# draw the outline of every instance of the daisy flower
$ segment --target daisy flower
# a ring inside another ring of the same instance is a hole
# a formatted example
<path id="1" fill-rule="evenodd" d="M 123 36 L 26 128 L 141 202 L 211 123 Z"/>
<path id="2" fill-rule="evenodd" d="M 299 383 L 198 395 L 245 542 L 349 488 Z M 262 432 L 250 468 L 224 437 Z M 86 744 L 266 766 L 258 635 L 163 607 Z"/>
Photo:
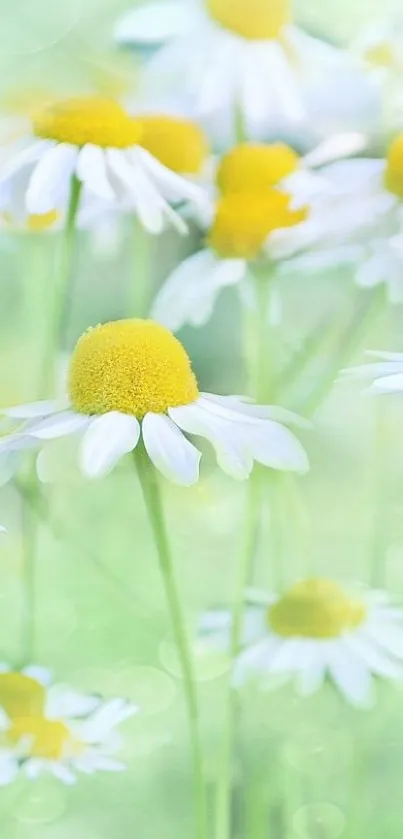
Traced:
<path id="1" fill-rule="evenodd" d="M 206 437 L 214 446 L 219 464 L 224 471 L 238 479 L 247 479 L 255 461 L 275 469 L 305 472 L 308 468 L 307 457 L 299 441 L 282 423 L 305 424 L 299 417 L 279 407 L 255 405 L 236 396 L 224 397 L 200 392 L 185 349 L 166 327 L 149 320 L 122 320 L 100 325 L 85 332 L 79 340 L 71 358 L 68 379 L 68 405 L 41 402 L 18 407 L 5 412 L 10 418 L 27 420 L 17 433 L 4 440 L 0 452 L 57 438 L 76 433 L 84 434 L 80 454 L 81 469 L 87 477 L 99 477 L 111 471 L 119 459 L 136 448 L 141 434 L 145 448 L 153 464 L 169 479 L 182 485 L 190 485 L 198 481 L 200 453 L 182 432 Z"/>
<path id="2" fill-rule="evenodd" d="M 347 223 L 343 228 L 345 241 L 353 243 L 352 260 L 357 267 L 355 279 L 360 287 L 373 287 L 382 283 L 386 284 L 390 301 L 395 304 L 403 301 L 403 135 L 399 133 L 390 144 L 385 159 L 354 159 L 332 163 L 322 169 L 320 174 L 328 183 L 327 197 L 323 198 L 322 206 L 332 201 L 337 213 L 344 208 L 348 220 L 352 222 L 349 233 Z M 281 241 L 279 253 L 286 257 L 291 253 L 286 242 L 283 248 Z M 316 206 L 320 210 L 320 201 Z"/>
<path id="3" fill-rule="evenodd" d="M 399 393 L 403 392 L 403 353 L 396 352 L 374 351 L 368 351 L 368 354 L 380 360 L 371 363 L 350 368 L 343 371 L 348 378 L 373 381 L 366 390 L 367 393 L 375 394 L 382 394 Z"/>
<path id="4" fill-rule="evenodd" d="M 312 578 L 297 583 L 282 595 L 269 595 L 264 592 L 253 592 L 246 610 L 242 648 L 237 659 L 233 676 L 234 682 L 239 685 L 255 674 L 274 676 L 294 681 L 300 694 L 306 696 L 318 691 L 328 676 L 346 700 L 355 706 L 368 706 L 373 702 L 373 675 L 393 680 L 403 677 L 403 610 L 391 605 L 386 592 L 368 590 L 355 597 L 332 580 Z M 199 631 L 215 645 L 225 649 L 228 645 L 231 618 L 229 610 L 218 610 L 205 614 Z"/>
<path id="5" fill-rule="evenodd" d="M 207 228 L 206 247 L 187 258 L 170 274 L 157 295 L 151 310 L 152 317 L 175 331 L 186 323 L 201 327 L 210 318 L 218 295 L 223 288 L 236 284 L 247 300 L 251 298 L 251 275 L 257 271 L 272 271 L 283 262 L 312 250 L 331 248 L 341 251 L 352 234 L 353 226 L 364 225 L 370 210 L 364 203 L 339 201 L 328 178 L 314 168 L 336 155 L 347 154 L 362 144 L 362 135 L 350 134 L 326 142 L 302 160 L 290 146 L 279 143 L 268 145 L 250 143 L 238 145 L 223 157 L 216 171 L 216 185 L 222 194 L 202 220 Z"/>
<path id="6" fill-rule="evenodd" d="M 403 29 L 402 20 L 398 21 L 377 21 L 364 28 L 352 45 L 352 51 L 363 63 L 367 74 L 374 83 L 382 96 L 382 106 L 384 121 L 394 129 L 403 125 L 403 97 L 402 93 L 403 71 Z"/>
<path id="7" fill-rule="evenodd" d="M 84 186 L 83 200 L 94 198 L 110 206 L 116 204 L 130 207 L 137 213 L 143 225 L 152 233 L 159 233 L 167 220 L 171 220 L 183 233 L 185 223 L 172 209 L 169 202 L 192 201 L 203 204 L 203 192 L 201 188 L 162 163 L 147 149 L 147 145 L 159 145 L 151 126 L 148 122 L 144 144 L 142 140 L 144 132 L 141 119 L 133 119 L 116 101 L 95 97 L 69 99 L 53 105 L 36 115 L 32 121 L 32 135 L 27 137 L 22 150 L 19 142 L 0 172 L 0 211 L 7 211 L 19 195 L 23 195 L 27 213 L 42 215 L 67 206 L 72 201 L 74 187 Z"/>
<path id="8" fill-rule="evenodd" d="M 290 0 L 206 0 L 155 0 L 127 12 L 116 25 L 115 36 L 119 44 L 160 48 L 145 67 L 145 90 L 161 89 L 161 84 L 187 98 L 193 111 L 202 115 L 225 112 L 234 120 L 236 112 L 241 115 L 248 137 L 255 131 L 269 129 L 272 117 L 281 113 L 294 122 L 304 119 L 303 86 L 311 79 L 333 74 L 341 67 L 353 65 L 353 60 L 342 51 L 304 32 L 293 24 Z"/>
<path id="9" fill-rule="evenodd" d="M 49 773 L 67 784 L 75 783 L 77 774 L 81 772 L 88 774 L 98 771 L 122 771 L 125 767 L 114 756 L 119 748 L 121 741 L 116 729 L 122 723 L 136 713 L 137 708 L 121 699 L 103 701 L 97 696 L 81 694 L 63 685 L 51 684 L 50 674 L 42 668 L 31 667 L 19 672 L 10 670 L 0 673 L 0 705 L 2 712 L 0 719 L 0 786 L 12 783 L 20 773 L 33 781 L 43 773 Z"/>

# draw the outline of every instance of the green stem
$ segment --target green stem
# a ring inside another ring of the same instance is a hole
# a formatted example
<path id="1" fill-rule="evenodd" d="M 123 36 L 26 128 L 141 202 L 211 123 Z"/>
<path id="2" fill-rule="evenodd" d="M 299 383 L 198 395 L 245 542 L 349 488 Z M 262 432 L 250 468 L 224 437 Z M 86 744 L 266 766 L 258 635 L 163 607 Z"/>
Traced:
<path id="1" fill-rule="evenodd" d="M 230 839 L 231 833 L 231 772 L 232 752 L 236 720 L 236 692 L 232 683 L 232 672 L 241 646 L 244 615 L 244 604 L 245 590 L 250 579 L 260 512 L 260 498 L 259 473 L 255 470 L 249 481 L 247 497 L 244 542 L 237 570 L 237 576 L 233 606 L 229 649 L 230 665 L 230 675 L 227 689 L 226 704 L 226 717 L 224 723 L 222 749 L 219 762 L 219 772 L 217 792 L 216 826 L 215 839 Z"/>
<path id="2" fill-rule="evenodd" d="M 36 583 L 35 577 L 36 529 L 36 525 L 33 518 L 32 510 L 28 504 L 24 504 L 22 512 L 23 519 L 22 524 L 23 551 L 22 572 L 22 601 L 21 624 L 21 659 L 20 666 L 21 668 L 32 662 L 35 646 Z"/>
<path id="3" fill-rule="evenodd" d="M 176 581 L 167 535 L 157 474 L 155 469 L 150 462 L 143 447 L 139 445 L 135 450 L 134 457 L 159 560 L 159 562 L 183 674 L 184 692 L 187 706 L 194 778 L 196 813 L 196 834 L 199 839 L 207 839 L 208 832 L 203 760 L 199 727 L 199 712 L 191 652 L 186 630 L 181 601 Z"/>
<path id="4" fill-rule="evenodd" d="M 339 340 L 323 375 L 315 388 L 299 407 L 300 412 L 307 416 L 313 415 L 326 398 L 330 391 L 339 372 L 348 362 L 371 325 L 379 314 L 383 306 L 385 298 L 384 289 L 380 288 L 371 294 L 361 295 L 361 300 L 350 322 L 344 330 Z"/>
<path id="5" fill-rule="evenodd" d="M 132 236 L 133 240 L 133 252 L 132 256 L 133 274 L 130 278 L 129 309 L 130 316 L 144 318 L 148 317 L 151 296 L 150 283 L 151 279 L 150 275 L 152 247 L 152 237 L 138 219 L 130 217 L 130 222 L 134 228 Z"/>
<path id="6" fill-rule="evenodd" d="M 387 496 L 387 479 L 386 456 L 388 438 L 385 419 L 385 406 L 380 398 L 375 406 L 374 452 L 373 475 L 372 479 L 373 487 L 373 500 L 371 506 L 371 530 L 372 534 L 370 568 L 370 584 L 375 587 L 381 587 L 385 585 L 386 555 L 388 544 L 388 532 L 389 532 L 386 500 Z"/>
<path id="7" fill-rule="evenodd" d="M 48 330 L 46 338 L 42 371 L 40 379 L 40 395 L 48 396 L 54 389 L 54 373 L 55 359 L 64 341 L 68 322 L 71 295 L 72 273 L 76 224 L 82 190 L 82 184 L 74 174 L 71 181 L 69 202 L 65 226 L 62 235 L 58 264 L 57 279 L 52 285 L 52 305 L 48 323 Z"/>
<path id="8" fill-rule="evenodd" d="M 38 389 L 38 398 L 46 396 L 53 390 L 55 357 L 61 343 L 67 317 L 68 288 L 71 275 L 76 216 L 78 212 L 82 185 L 74 174 L 71 183 L 70 196 L 66 222 L 61 245 L 58 281 L 52 284 L 52 306 L 46 338 L 43 361 Z M 35 565 L 37 542 L 37 523 L 30 509 L 24 509 L 24 546 L 22 588 L 23 606 L 22 643 L 24 663 L 32 660 L 35 647 L 34 638 L 36 602 L 35 589 Z M 33 460 L 30 470 L 28 491 L 31 499 L 35 499 L 39 494 L 35 463 Z"/>

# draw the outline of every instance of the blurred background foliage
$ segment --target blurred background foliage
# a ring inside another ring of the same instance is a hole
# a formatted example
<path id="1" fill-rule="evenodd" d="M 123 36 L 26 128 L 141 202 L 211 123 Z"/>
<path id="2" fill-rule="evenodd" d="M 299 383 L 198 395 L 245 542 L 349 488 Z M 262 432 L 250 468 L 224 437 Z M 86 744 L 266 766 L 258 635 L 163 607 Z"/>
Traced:
<path id="1" fill-rule="evenodd" d="M 7 839 L 115 839 L 188 839 L 193 827 L 187 734 L 178 667 L 155 556 L 137 483 L 129 458 L 105 482 L 84 482 L 76 470 L 71 441 L 50 445 L 43 467 L 52 528 L 39 521 L 37 576 L 38 609 L 36 659 L 53 669 L 59 679 L 90 691 L 127 696 L 140 704 L 143 712 L 125 727 L 124 756 L 130 765 L 126 774 L 83 777 L 72 790 L 49 778 L 32 785 L 22 781 L 0 792 L 1 837 Z M 402 708 L 403 687 L 379 686 L 376 711 L 360 714 L 346 708 L 329 687 L 315 699 L 302 701 L 287 691 L 246 689 L 242 705 L 234 782 L 245 789 L 245 819 L 256 839 L 336 839 L 339 835 L 354 839 L 401 839 L 401 778 L 403 770 Z M 284 536 L 276 553 L 270 539 L 270 496 L 262 515 L 261 542 L 255 569 L 255 583 L 274 586 L 311 572 L 367 582 L 371 576 L 371 549 L 378 513 L 388 540 L 383 582 L 397 597 L 403 593 L 402 445 L 403 403 L 397 399 L 382 405 L 385 468 L 371 458 L 378 421 L 373 404 L 360 397 L 358 386 L 338 383 L 317 418 L 315 431 L 303 433 L 313 470 L 300 484 L 304 509 L 294 507 L 285 484 L 278 487 Z M 116 16 L 131 5 L 125 0 L 74 0 L 56 5 L 52 0 L 2 0 L 0 7 L 0 95 L 5 102 L 18 91 L 84 92 L 103 86 L 124 85 L 136 75 L 133 56 L 112 52 L 111 31 Z M 245 488 L 216 472 L 210 450 L 206 451 L 201 482 L 191 490 L 164 485 L 169 526 L 182 591 L 188 606 L 189 627 L 195 627 L 199 610 L 230 600 Z M 2 234 L 0 245 L 0 399 L 3 406 L 33 399 L 43 340 L 56 237 Z M 126 316 L 136 285 L 144 280 L 143 243 L 131 223 L 124 223 L 119 258 L 97 251 L 91 236 L 81 234 L 68 349 L 87 324 Z M 355 304 L 351 274 L 336 268 L 320 276 L 291 276 L 280 279 L 286 328 L 268 347 L 277 371 L 324 315 L 336 321 L 343 306 L 348 314 Z M 202 388 L 224 393 L 241 392 L 245 383 L 241 317 L 235 292 L 224 293 L 211 322 L 200 331 L 185 329 L 181 336 L 193 359 Z M 15 488 L 8 484 L 1 490 L 1 519 L 10 531 L 0 542 L 0 650 L 4 660 L 13 661 L 20 654 L 22 506 Z M 333 41 L 347 40 L 372 20 L 386 19 L 399 10 L 399 0 L 321 1 L 297 0 L 297 20 Z M 226 658 L 195 645 L 211 796 L 222 715 L 222 691 Z M 149 245 L 148 281 L 156 288 L 181 250 L 191 249 L 192 240 L 180 243 L 170 234 Z M 390 309 L 356 353 L 359 360 L 365 347 L 403 349 L 400 311 Z M 318 372 L 315 365 L 304 376 L 301 393 L 308 394 Z M 283 404 L 296 405 L 302 394 L 284 394 Z M 258 817 L 270 802 L 271 824 Z"/>

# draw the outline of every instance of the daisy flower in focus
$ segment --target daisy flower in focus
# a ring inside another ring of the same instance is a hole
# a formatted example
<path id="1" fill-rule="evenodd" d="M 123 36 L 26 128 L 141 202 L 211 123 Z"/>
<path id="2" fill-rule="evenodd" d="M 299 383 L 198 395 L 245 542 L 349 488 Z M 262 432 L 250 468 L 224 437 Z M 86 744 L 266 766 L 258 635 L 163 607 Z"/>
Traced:
<path id="1" fill-rule="evenodd" d="M 236 396 L 218 396 L 200 391 L 187 354 L 180 342 L 164 327 L 152 321 L 135 319 L 107 323 L 88 330 L 78 341 L 70 362 L 68 378 L 68 401 L 65 405 L 50 402 L 29 404 L 3 412 L 14 419 L 27 421 L 16 433 L 3 441 L 0 454 L 12 448 L 79 433 L 83 435 L 80 452 L 81 469 L 87 477 L 99 477 L 110 472 L 122 456 L 134 450 L 139 442 L 140 437 L 153 464 L 171 481 L 189 486 L 198 480 L 200 453 L 182 432 L 204 437 L 213 444 L 220 468 L 237 479 L 247 479 L 255 461 L 275 469 L 305 472 L 308 468 L 307 456 L 299 441 L 284 424 L 307 425 L 299 417 L 279 407 L 256 405 Z"/>
<path id="2" fill-rule="evenodd" d="M 43 668 L 29 667 L 20 672 L 9 669 L 0 673 L 0 786 L 12 783 L 20 773 L 32 780 L 47 772 L 67 784 L 74 784 L 78 773 L 90 774 L 97 771 L 121 771 L 126 767 L 114 757 L 121 743 L 117 728 L 137 711 L 136 707 L 120 699 L 104 701 L 97 696 L 79 693 L 63 685 L 52 684 L 51 675 Z"/>
<path id="3" fill-rule="evenodd" d="M 125 14 L 116 26 L 115 36 L 119 44 L 160 48 L 145 67 L 145 85 L 147 90 L 161 89 L 161 82 L 165 87 L 188 98 L 192 110 L 201 115 L 227 112 L 233 120 L 240 114 L 248 136 L 256 130 L 270 129 L 272 115 L 283 114 L 294 122 L 304 119 L 303 87 L 309 80 L 335 73 L 341 67 L 353 65 L 353 60 L 342 51 L 304 32 L 293 23 L 290 0 L 206 0 L 156 0 L 139 6 Z"/>
<path id="4" fill-rule="evenodd" d="M 182 231 L 186 229 L 180 216 L 171 208 L 170 203 L 188 201 L 204 203 L 203 189 L 163 164 L 146 146 L 157 142 L 149 124 L 143 144 L 144 131 L 141 119 L 133 119 L 116 101 L 95 96 L 70 99 L 54 104 L 35 115 L 32 121 L 31 135 L 26 137 L 23 150 L 20 143 L 16 144 L 15 153 L 10 155 L 0 171 L 0 211 L 6 212 L 17 196 L 23 195 L 27 213 L 41 215 L 62 208 L 66 208 L 82 185 L 84 189 L 83 202 L 92 197 L 112 207 L 117 204 L 130 207 L 138 216 L 143 225 L 152 233 L 160 233 L 168 219 Z"/>
<path id="5" fill-rule="evenodd" d="M 255 674 L 274 676 L 293 681 L 300 695 L 308 696 L 319 690 L 327 676 L 348 702 L 356 706 L 369 706 L 373 700 L 373 675 L 389 679 L 400 679 L 403 675 L 403 610 L 392 605 L 386 593 L 368 590 L 355 597 L 332 580 L 313 578 L 296 583 L 282 595 L 269 595 L 264 592 L 252 592 L 246 611 L 242 648 L 237 659 L 233 676 L 235 684 L 239 685 Z M 200 633 L 214 645 L 224 649 L 228 646 L 231 617 L 229 609 L 208 612 L 201 620 Z"/>
<path id="6" fill-rule="evenodd" d="M 346 377 L 353 379 L 373 381 L 366 390 L 367 393 L 375 394 L 386 394 L 399 393 L 403 392 L 403 353 L 382 351 L 368 351 L 367 355 L 370 355 L 378 360 L 371 363 L 350 368 L 343 371 Z"/>

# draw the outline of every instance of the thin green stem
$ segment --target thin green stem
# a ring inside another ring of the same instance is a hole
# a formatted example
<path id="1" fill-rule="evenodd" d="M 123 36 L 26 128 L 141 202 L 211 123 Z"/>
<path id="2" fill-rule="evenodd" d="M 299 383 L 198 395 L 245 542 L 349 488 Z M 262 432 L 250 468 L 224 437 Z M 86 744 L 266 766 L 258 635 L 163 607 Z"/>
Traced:
<path id="1" fill-rule="evenodd" d="M 260 488 L 259 473 L 255 470 L 248 484 L 244 536 L 242 550 L 237 569 L 237 575 L 233 605 L 229 650 L 230 664 L 230 674 L 227 691 L 226 702 L 226 717 L 224 724 L 222 747 L 219 763 L 219 772 L 217 792 L 216 825 L 215 839 L 230 839 L 231 833 L 231 772 L 232 752 L 236 720 L 236 694 L 232 681 L 232 672 L 241 646 L 244 616 L 245 590 L 250 579 L 260 512 Z"/>
<path id="2" fill-rule="evenodd" d="M 387 488 L 387 446 L 388 438 L 385 415 L 385 406 L 380 398 L 375 406 L 374 439 L 373 449 L 374 453 L 372 482 L 373 496 L 371 507 L 371 534 L 370 583 L 375 587 L 385 586 L 386 556 L 388 541 Z"/>
<path id="3" fill-rule="evenodd" d="M 306 417 L 314 414 L 324 401 L 333 387 L 334 381 L 342 367 L 346 365 L 359 345 L 362 339 L 381 311 L 385 300 L 384 289 L 376 289 L 373 293 L 362 295 L 360 302 L 349 323 L 342 333 L 323 375 L 314 389 L 298 408 Z"/>
<path id="4" fill-rule="evenodd" d="M 20 664 L 21 668 L 32 662 L 35 646 L 36 587 L 35 561 L 36 547 L 36 526 L 31 507 L 24 503 L 22 511 L 22 532 L 23 546 L 22 569 L 22 599 L 21 622 L 21 659 Z"/>
<path id="5" fill-rule="evenodd" d="M 152 294 L 150 289 L 151 275 L 152 236 L 149 233 L 143 226 L 139 219 L 130 218 L 130 222 L 133 228 L 132 233 L 133 244 L 132 251 L 132 259 L 133 271 L 130 279 L 129 302 L 129 308 L 130 316 L 135 317 L 147 317 L 149 312 L 151 298 Z"/>
<path id="6" fill-rule="evenodd" d="M 207 839 L 208 833 L 204 765 L 201 743 L 198 701 L 193 670 L 193 665 L 190 646 L 187 635 L 180 596 L 178 589 L 169 546 L 157 474 L 155 469 L 150 462 L 143 447 L 139 445 L 135 450 L 134 457 L 157 552 L 175 637 L 182 669 L 185 698 L 187 706 L 194 778 L 196 817 L 196 836 L 200 839 Z"/>
<path id="7" fill-rule="evenodd" d="M 77 218 L 82 190 L 82 184 L 74 174 L 71 181 L 69 202 L 65 226 L 62 235 L 60 247 L 56 280 L 52 285 L 52 304 L 49 318 L 39 390 L 41 395 L 47 396 L 53 391 L 54 381 L 54 367 L 58 352 L 63 344 L 68 323 L 72 288 L 74 245 Z"/>

